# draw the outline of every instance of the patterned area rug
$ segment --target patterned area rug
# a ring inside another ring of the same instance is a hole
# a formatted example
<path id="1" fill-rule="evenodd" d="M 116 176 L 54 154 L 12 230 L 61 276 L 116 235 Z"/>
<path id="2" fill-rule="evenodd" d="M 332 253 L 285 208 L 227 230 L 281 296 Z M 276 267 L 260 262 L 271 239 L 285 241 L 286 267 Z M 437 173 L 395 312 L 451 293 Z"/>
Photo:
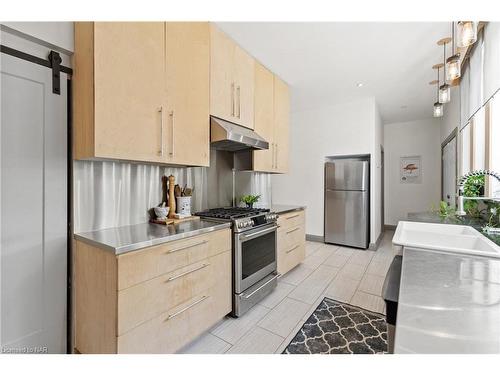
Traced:
<path id="1" fill-rule="evenodd" d="M 387 328 L 384 315 L 372 312 L 327 298 L 324 299 L 304 324 L 282 354 L 376 354 L 387 353 Z"/>

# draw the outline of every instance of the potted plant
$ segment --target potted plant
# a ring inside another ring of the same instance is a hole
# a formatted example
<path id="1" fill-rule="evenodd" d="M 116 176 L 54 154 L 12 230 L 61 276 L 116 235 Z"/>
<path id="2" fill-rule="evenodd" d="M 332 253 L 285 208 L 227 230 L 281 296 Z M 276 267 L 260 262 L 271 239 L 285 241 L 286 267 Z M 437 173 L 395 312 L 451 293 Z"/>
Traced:
<path id="1" fill-rule="evenodd" d="M 260 195 L 246 195 L 242 197 L 241 197 L 240 201 L 246 204 L 247 208 L 253 208 L 254 203 L 258 202 L 259 198 L 260 200 Z"/>

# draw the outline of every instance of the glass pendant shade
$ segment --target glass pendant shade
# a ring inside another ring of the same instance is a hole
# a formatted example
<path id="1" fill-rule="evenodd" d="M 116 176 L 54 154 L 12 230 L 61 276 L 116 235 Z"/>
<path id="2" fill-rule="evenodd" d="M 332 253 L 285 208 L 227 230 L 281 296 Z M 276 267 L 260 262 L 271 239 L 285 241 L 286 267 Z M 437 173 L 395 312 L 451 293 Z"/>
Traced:
<path id="1" fill-rule="evenodd" d="M 441 103 L 437 102 L 435 102 L 433 108 L 433 117 L 442 117 L 443 115 L 443 106 Z"/>
<path id="2" fill-rule="evenodd" d="M 471 21 L 459 21 L 457 24 L 457 47 L 467 47 L 471 45 L 476 42 L 477 38 L 477 29 L 478 23 Z"/>
<path id="3" fill-rule="evenodd" d="M 439 103 L 446 103 L 450 102 L 451 98 L 451 87 L 447 84 L 445 83 L 439 87 Z"/>
<path id="4" fill-rule="evenodd" d="M 455 54 L 447 59 L 446 62 L 446 79 L 449 83 L 450 82 L 460 77 L 461 75 L 460 58 L 458 54 Z"/>

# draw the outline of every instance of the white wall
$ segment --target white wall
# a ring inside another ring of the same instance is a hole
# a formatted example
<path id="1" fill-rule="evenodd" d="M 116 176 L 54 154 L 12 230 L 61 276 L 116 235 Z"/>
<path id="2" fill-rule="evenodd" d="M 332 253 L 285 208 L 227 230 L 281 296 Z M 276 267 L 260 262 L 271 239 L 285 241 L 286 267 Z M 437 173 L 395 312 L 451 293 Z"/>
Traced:
<path id="1" fill-rule="evenodd" d="M 374 243 L 378 238 L 382 232 L 381 211 L 382 207 L 381 186 L 383 176 L 381 174 L 381 147 L 383 147 L 384 141 L 384 131 L 381 117 L 376 103 L 375 101 L 374 116 L 373 139 L 371 167 L 371 192 L 372 190 L 371 199 L 371 242 Z"/>
<path id="2" fill-rule="evenodd" d="M 74 52 L 74 22 L 2 22 L 1 24 L 8 27 L 9 29 L 17 31 L 51 45 L 62 49 L 66 52 Z"/>
<path id="3" fill-rule="evenodd" d="M 291 113 L 290 124 L 290 142 L 289 173 L 285 175 L 275 175 L 272 179 L 272 191 L 273 203 L 294 204 L 306 205 L 306 232 L 312 235 L 323 236 L 324 228 L 324 165 L 325 157 L 330 156 L 356 154 L 371 154 L 376 148 L 375 143 L 381 139 L 381 122 L 377 112 L 376 104 L 374 98 L 368 98 L 348 103 L 321 107 L 309 110 Z M 375 242 L 379 234 L 380 226 L 380 211 L 372 209 L 371 216 L 372 227 L 371 236 L 371 243 Z M 371 182 L 373 197 L 379 196 L 380 182 L 373 178 Z M 374 203 L 372 198 L 372 208 L 380 207 L 380 201 Z M 380 168 L 380 158 L 377 164 Z M 374 132 L 377 124 L 378 131 Z M 375 140 L 376 132 L 378 140 Z"/>
<path id="4" fill-rule="evenodd" d="M 408 122 L 388 124 L 384 125 L 385 171 L 385 225 L 397 225 L 398 221 L 407 219 L 407 213 L 429 211 L 433 205 L 437 206 L 440 200 L 441 176 L 440 121 L 435 119 L 426 119 Z M 399 171 L 400 157 L 420 155 L 422 159 L 422 182 L 418 184 L 401 184 L 399 178 Z"/>
<path id="5" fill-rule="evenodd" d="M 459 86 L 451 87 L 451 101 L 444 105 L 444 114 L 440 121 L 440 139 L 442 143 L 459 125 L 460 121 L 460 90 Z"/>

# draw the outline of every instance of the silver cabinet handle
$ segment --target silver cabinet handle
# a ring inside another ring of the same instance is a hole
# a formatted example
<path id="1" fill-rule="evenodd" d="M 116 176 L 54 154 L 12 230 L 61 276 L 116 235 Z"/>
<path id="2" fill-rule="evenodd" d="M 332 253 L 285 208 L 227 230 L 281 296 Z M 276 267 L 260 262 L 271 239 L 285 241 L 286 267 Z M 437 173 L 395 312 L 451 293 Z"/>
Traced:
<path id="1" fill-rule="evenodd" d="M 207 264 L 203 264 L 200 266 L 196 268 L 182 273 L 175 276 L 169 277 L 165 282 L 167 283 L 182 277 L 191 273 L 195 272 L 204 268 L 210 265 L 208 262 Z"/>
<path id="2" fill-rule="evenodd" d="M 163 112 L 163 106 L 160 106 L 158 110 L 158 111 L 160 115 L 160 132 L 161 144 L 159 152 L 160 156 L 162 156 L 163 158 L 164 152 L 164 146 L 163 133 L 164 129 Z"/>
<path id="3" fill-rule="evenodd" d="M 287 254 L 295 250 L 301 246 L 299 245 L 297 245 L 295 246 L 289 250 L 286 251 Z"/>
<path id="4" fill-rule="evenodd" d="M 240 87 L 238 84 L 236 91 L 237 89 L 238 106 L 238 114 L 237 116 L 240 120 L 241 118 L 241 92 Z"/>
<path id="5" fill-rule="evenodd" d="M 274 159 L 275 157 L 274 168 L 276 169 L 278 168 L 277 151 L 278 146 L 276 142 L 274 145 L 274 156 L 275 154 Z"/>
<path id="6" fill-rule="evenodd" d="M 290 216 L 286 217 L 287 220 L 289 220 L 293 218 L 301 216 L 299 215 L 301 214 L 297 214 Z"/>
<path id="7" fill-rule="evenodd" d="M 193 307 L 198 304 L 202 302 L 206 299 L 210 297 L 208 296 L 203 296 L 198 300 L 189 305 L 175 313 L 168 316 L 165 320 L 165 322 L 179 315 Z"/>
<path id="8" fill-rule="evenodd" d="M 232 83 L 231 84 L 231 116 L 234 117 L 235 115 L 235 86 L 234 82 Z"/>
<path id="9" fill-rule="evenodd" d="M 276 169 L 278 169 L 278 157 L 279 147 L 278 149 L 279 144 L 277 142 L 275 148 L 276 146 Z"/>
<path id="10" fill-rule="evenodd" d="M 296 231 L 300 229 L 300 225 L 299 227 L 297 227 L 293 229 L 287 231 L 286 233 L 289 234 Z"/>
<path id="11" fill-rule="evenodd" d="M 202 245 L 208 242 L 208 240 L 204 240 L 197 243 L 191 244 L 174 249 L 167 251 L 166 254 L 167 254 L 194 247 L 201 245 Z"/>
<path id="12" fill-rule="evenodd" d="M 266 286 L 270 283 L 272 282 L 280 276 L 278 273 L 277 275 L 276 275 L 268 281 L 255 290 L 249 294 L 248 295 L 244 295 L 243 298 L 248 299 L 250 298 L 256 293 Z"/>
<path id="13" fill-rule="evenodd" d="M 255 232 L 256 233 L 247 234 L 242 236 L 242 239 L 247 239 L 264 234 L 273 232 L 274 231 L 277 229 L 277 226 L 273 226 L 273 227 L 259 231 Z"/>
<path id="14" fill-rule="evenodd" d="M 175 127 L 175 123 L 174 112 L 173 110 L 169 112 L 169 116 L 171 117 L 172 131 L 171 147 L 170 156 L 174 156 L 174 145 Z"/>

